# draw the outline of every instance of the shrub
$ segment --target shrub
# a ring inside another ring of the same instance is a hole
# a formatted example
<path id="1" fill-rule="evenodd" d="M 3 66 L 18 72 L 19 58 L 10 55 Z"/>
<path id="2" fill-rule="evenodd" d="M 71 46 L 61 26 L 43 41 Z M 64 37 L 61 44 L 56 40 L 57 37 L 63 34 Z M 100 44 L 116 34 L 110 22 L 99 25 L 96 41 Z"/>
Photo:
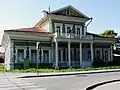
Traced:
<path id="1" fill-rule="evenodd" d="M 53 64 L 52 66 L 52 63 L 39 63 L 38 66 L 38 68 L 47 69 L 48 68 L 52 68 Z M 37 68 L 37 64 L 35 63 L 30 63 L 29 67 L 32 68 Z"/>
<path id="2" fill-rule="evenodd" d="M 24 69 L 28 69 L 29 67 L 29 59 L 24 59 Z"/>
<path id="3" fill-rule="evenodd" d="M 105 62 L 103 60 L 99 59 L 93 61 L 93 66 L 96 67 L 101 67 L 105 66 Z"/>

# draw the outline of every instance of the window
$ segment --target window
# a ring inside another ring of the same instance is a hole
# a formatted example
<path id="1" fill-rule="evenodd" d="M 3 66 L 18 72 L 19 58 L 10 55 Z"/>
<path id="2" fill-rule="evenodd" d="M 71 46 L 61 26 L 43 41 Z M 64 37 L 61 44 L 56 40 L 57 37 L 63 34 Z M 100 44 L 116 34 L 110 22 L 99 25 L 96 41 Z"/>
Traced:
<path id="1" fill-rule="evenodd" d="M 84 35 L 84 29 L 82 27 L 82 35 Z"/>
<path id="2" fill-rule="evenodd" d="M 66 11 L 66 15 L 70 15 L 70 10 L 68 8 Z"/>
<path id="3" fill-rule="evenodd" d="M 44 63 L 48 63 L 49 61 L 49 50 L 43 50 L 43 61 Z"/>
<path id="4" fill-rule="evenodd" d="M 81 29 L 82 29 L 80 25 L 76 25 L 75 27 L 76 31 L 76 35 L 79 36 L 80 36 L 82 32 L 81 33 Z"/>
<path id="5" fill-rule="evenodd" d="M 35 50 L 31 50 L 31 61 L 32 63 L 36 63 L 37 61 L 37 51 Z"/>
<path id="6" fill-rule="evenodd" d="M 80 28 L 77 28 L 77 34 L 79 37 L 80 33 Z"/>
<path id="7" fill-rule="evenodd" d="M 67 33 L 71 33 L 71 28 L 69 27 L 67 27 Z"/>
<path id="8" fill-rule="evenodd" d="M 89 62 L 91 59 L 91 51 L 88 51 L 88 55 L 87 53 L 88 57 Z"/>
<path id="9" fill-rule="evenodd" d="M 63 60 L 63 50 L 58 50 L 58 60 L 61 61 Z"/>
<path id="10" fill-rule="evenodd" d="M 100 60 L 100 51 L 98 49 L 96 52 L 97 55 L 96 56 L 97 60 Z"/>
<path id="11" fill-rule="evenodd" d="M 58 35 L 60 35 L 60 26 L 57 26 L 56 29 Z"/>
<path id="12" fill-rule="evenodd" d="M 54 23 L 55 27 L 55 31 L 59 36 L 62 32 L 62 30 L 63 24 L 61 23 Z"/>
<path id="13" fill-rule="evenodd" d="M 108 51 L 105 51 L 105 58 L 104 56 L 105 60 L 108 60 Z"/>
<path id="14" fill-rule="evenodd" d="M 18 49 L 18 62 L 23 63 L 24 61 L 24 49 Z"/>

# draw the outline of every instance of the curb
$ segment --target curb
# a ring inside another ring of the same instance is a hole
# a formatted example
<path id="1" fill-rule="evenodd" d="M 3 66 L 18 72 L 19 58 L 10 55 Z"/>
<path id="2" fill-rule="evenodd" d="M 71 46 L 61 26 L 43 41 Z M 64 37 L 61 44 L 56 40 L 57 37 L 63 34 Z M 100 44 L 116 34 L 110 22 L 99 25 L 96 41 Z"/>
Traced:
<path id="1" fill-rule="evenodd" d="M 68 73 L 50 73 L 52 74 L 47 73 L 42 75 L 37 75 L 27 76 L 17 77 L 20 78 L 28 78 L 41 77 L 46 77 L 59 76 L 64 76 L 73 75 L 86 74 L 90 74 L 101 73 L 105 73 L 116 72 L 120 72 L 120 69 L 115 69 L 113 70 L 100 70 L 96 71 L 98 70 L 94 71 L 87 71 L 77 72 L 73 73 L 75 72 L 70 73 L 72 72 Z M 40 73 L 39 72 L 39 74 L 40 74 Z"/>
<path id="2" fill-rule="evenodd" d="M 89 88 L 84 89 L 87 90 L 91 90 L 100 86 L 103 85 L 110 83 L 116 82 L 120 82 L 120 79 L 116 80 L 113 80 L 104 82 L 98 83 L 88 87 Z"/>

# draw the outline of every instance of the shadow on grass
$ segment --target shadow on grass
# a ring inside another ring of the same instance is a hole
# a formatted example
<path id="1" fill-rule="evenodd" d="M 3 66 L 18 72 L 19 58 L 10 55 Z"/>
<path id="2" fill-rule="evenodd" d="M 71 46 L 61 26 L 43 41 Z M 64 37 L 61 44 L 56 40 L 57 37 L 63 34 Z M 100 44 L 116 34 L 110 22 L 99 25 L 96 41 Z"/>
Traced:
<path id="1" fill-rule="evenodd" d="M 88 88 L 85 89 L 87 90 L 91 90 L 99 86 L 106 84 L 115 82 L 119 82 L 120 80 L 120 79 L 116 79 L 118 80 L 113 80 L 104 82 L 98 83 L 88 87 Z"/>

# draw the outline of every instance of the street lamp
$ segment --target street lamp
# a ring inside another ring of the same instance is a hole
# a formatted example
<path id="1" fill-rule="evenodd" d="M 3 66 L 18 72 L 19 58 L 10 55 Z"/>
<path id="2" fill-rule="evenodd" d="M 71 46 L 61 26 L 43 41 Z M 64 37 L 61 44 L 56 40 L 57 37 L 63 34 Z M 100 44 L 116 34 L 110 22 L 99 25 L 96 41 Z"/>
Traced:
<path id="1" fill-rule="evenodd" d="M 36 71 L 38 76 L 38 67 L 39 55 L 39 46 L 40 42 L 37 42 L 36 44 L 37 56 L 37 70 Z"/>

